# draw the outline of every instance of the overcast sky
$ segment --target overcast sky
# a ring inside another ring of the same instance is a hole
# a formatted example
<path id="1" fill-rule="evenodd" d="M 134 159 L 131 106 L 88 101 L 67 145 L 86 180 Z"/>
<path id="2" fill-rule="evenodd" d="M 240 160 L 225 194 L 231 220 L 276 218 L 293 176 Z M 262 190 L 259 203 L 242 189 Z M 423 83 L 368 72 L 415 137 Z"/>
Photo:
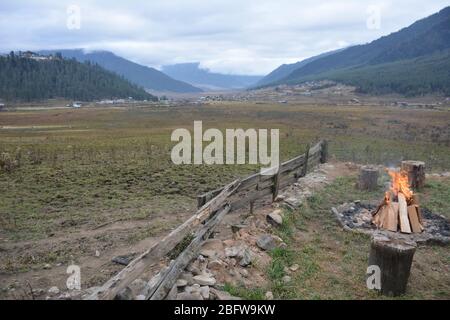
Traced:
<path id="1" fill-rule="evenodd" d="M 350 45 L 368 42 L 407 26 L 417 20 L 430 15 L 449 5 L 449 1 L 427 0 L 397 0 L 393 1 L 363 0 L 335 0 L 323 2 L 316 0 L 278 0 L 274 1 L 258 0 L 132 0 L 126 1 L 104 0 L 57 0 L 0 0 L 0 51 L 76 48 L 109 50 L 133 61 L 158 68 L 165 64 L 199 61 L 202 66 L 216 72 L 242 74 L 266 74 L 281 64 L 294 62 L 327 51 Z M 78 29 L 76 12 L 68 10 L 70 5 L 76 5 L 80 10 L 80 24 Z M 378 26 L 377 19 L 378 11 L 380 17 Z"/>

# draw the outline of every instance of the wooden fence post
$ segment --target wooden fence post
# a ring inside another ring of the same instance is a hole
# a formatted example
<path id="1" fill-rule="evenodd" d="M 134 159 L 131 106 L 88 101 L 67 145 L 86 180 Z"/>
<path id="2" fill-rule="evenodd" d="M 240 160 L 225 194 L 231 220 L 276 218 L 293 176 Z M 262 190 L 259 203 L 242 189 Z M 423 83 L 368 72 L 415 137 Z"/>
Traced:
<path id="1" fill-rule="evenodd" d="M 273 190 L 272 201 L 274 202 L 276 198 L 278 195 L 280 183 L 281 166 L 278 166 L 277 172 L 274 176 L 273 178 L 274 180 Z"/>
<path id="2" fill-rule="evenodd" d="M 307 147 L 305 154 L 305 160 L 303 168 L 302 175 L 301 175 L 302 177 L 306 176 L 308 168 L 309 155 L 310 149 L 310 144 L 308 144 Z"/>
<path id="3" fill-rule="evenodd" d="M 321 154 L 320 161 L 322 164 L 327 162 L 328 160 L 328 142 L 327 140 L 323 140 L 321 146 Z"/>

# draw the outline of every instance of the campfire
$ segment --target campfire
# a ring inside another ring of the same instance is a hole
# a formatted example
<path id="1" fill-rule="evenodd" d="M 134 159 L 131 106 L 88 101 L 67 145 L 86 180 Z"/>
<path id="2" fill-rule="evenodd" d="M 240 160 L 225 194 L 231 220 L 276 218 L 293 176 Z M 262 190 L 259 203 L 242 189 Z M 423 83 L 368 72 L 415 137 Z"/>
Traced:
<path id="1" fill-rule="evenodd" d="M 397 171 L 387 170 L 392 179 L 390 190 L 385 193 L 384 199 L 382 202 L 372 214 L 372 222 L 381 229 L 384 229 L 395 232 L 410 233 L 420 233 L 424 230 L 418 197 L 410 188 L 410 184 L 408 180 L 408 172 L 403 170 Z"/>

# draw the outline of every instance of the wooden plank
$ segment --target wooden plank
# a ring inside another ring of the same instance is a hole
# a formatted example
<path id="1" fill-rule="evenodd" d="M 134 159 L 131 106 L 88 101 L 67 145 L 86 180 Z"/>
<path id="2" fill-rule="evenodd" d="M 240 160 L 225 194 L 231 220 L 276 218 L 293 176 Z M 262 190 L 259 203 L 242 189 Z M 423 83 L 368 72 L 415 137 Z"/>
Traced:
<path id="1" fill-rule="evenodd" d="M 384 228 L 391 231 L 396 232 L 397 232 L 398 226 L 399 207 L 398 203 L 394 202 L 388 205 L 387 220 L 385 223 Z"/>
<path id="2" fill-rule="evenodd" d="M 161 300 L 165 298 L 170 290 L 174 285 L 179 276 L 193 259 L 198 256 L 200 248 L 205 240 L 207 240 L 214 229 L 221 221 L 226 214 L 230 211 L 230 206 L 228 205 L 209 220 L 206 223 L 196 234 L 195 237 L 187 247 L 169 267 L 165 273 L 159 276 L 159 281 L 155 281 L 156 283 L 154 287 L 149 289 L 146 299 L 153 300 Z"/>
<path id="3" fill-rule="evenodd" d="M 164 238 L 156 243 L 142 254 L 132 261 L 128 266 L 123 269 L 115 276 L 109 280 L 101 287 L 87 297 L 87 300 L 98 299 L 112 299 L 123 289 L 134 280 L 149 266 L 157 262 L 166 255 L 180 242 L 189 234 L 192 232 L 212 214 L 223 206 L 226 199 L 235 192 L 239 185 L 239 180 L 237 180 L 226 186 L 220 194 L 211 200 L 201 208 L 190 218 Z"/>
<path id="4" fill-rule="evenodd" d="M 224 187 L 217 189 L 206 193 L 198 196 L 197 198 L 198 204 L 198 208 L 200 208 L 223 191 Z"/>
<path id="5" fill-rule="evenodd" d="M 296 175 L 292 175 L 284 177 L 281 178 L 280 187 L 279 185 L 280 190 L 283 189 L 288 186 L 293 184 L 297 182 L 298 178 Z"/>
<path id="6" fill-rule="evenodd" d="M 418 218 L 417 207 L 414 205 L 410 205 L 412 206 L 408 206 L 408 215 L 411 226 L 411 228 L 414 233 L 418 233 L 422 232 L 422 229 Z"/>
<path id="7" fill-rule="evenodd" d="M 411 233 L 411 228 L 409 222 L 408 215 L 407 202 L 405 196 L 400 191 L 398 194 L 399 212 L 400 224 L 400 228 L 401 232 L 406 233 Z"/>
<path id="8" fill-rule="evenodd" d="M 264 197 L 272 194 L 272 190 L 271 188 L 267 188 L 267 189 L 252 192 L 248 194 L 242 196 L 240 199 L 233 202 L 231 204 L 232 211 L 238 210 L 239 209 L 245 206 L 252 201 L 254 201 Z"/>
<path id="9" fill-rule="evenodd" d="M 422 217 L 421 210 L 419 205 L 415 205 L 418 217 L 419 223 L 420 223 L 420 227 L 423 232 L 424 229 L 424 222 Z"/>
<path id="10" fill-rule="evenodd" d="M 303 154 L 300 156 L 285 162 L 282 164 L 281 165 L 280 171 L 283 173 L 287 171 L 297 170 L 298 168 L 302 167 L 305 161 L 305 154 Z"/>

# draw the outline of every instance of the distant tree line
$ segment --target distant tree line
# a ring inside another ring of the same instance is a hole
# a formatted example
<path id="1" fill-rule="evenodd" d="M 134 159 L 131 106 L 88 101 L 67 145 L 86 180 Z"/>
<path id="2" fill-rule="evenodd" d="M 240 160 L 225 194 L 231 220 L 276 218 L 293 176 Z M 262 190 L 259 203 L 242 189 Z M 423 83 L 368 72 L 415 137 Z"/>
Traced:
<path id="1" fill-rule="evenodd" d="M 9 101 L 29 101 L 56 98 L 62 98 L 75 100 L 88 101 L 104 99 L 131 98 L 138 100 L 158 100 L 155 96 L 148 93 L 143 89 L 129 82 L 122 77 L 90 62 L 80 63 L 73 59 L 71 60 L 63 59 L 61 55 L 57 54 L 51 59 L 31 59 L 11 52 L 8 56 L 0 56 L 0 98 Z"/>

